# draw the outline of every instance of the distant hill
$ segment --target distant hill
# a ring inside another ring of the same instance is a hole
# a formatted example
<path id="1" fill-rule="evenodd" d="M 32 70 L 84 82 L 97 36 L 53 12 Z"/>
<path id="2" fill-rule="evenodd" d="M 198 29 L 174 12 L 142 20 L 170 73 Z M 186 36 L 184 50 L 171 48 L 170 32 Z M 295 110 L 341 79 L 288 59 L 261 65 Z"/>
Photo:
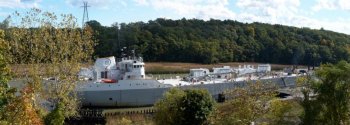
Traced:
<path id="1" fill-rule="evenodd" d="M 323 29 L 317 30 L 279 25 L 273 25 L 261 23 L 253 23 L 249 24 L 230 20 L 213 20 L 206 21 L 195 19 L 190 19 L 172 20 L 159 18 L 148 22 L 139 22 L 119 25 L 115 24 L 110 27 L 102 26 L 96 21 L 92 21 L 88 22 L 95 32 L 95 37 L 98 41 L 98 45 L 95 48 L 95 55 L 99 57 L 110 56 L 119 56 L 119 51 L 120 47 L 125 46 L 129 48 L 135 49 L 137 53 L 143 56 L 146 61 L 188 62 L 205 63 L 228 62 L 257 62 L 268 63 L 291 64 L 317 65 L 328 62 L 333 63 L 342 60 L 350 60 L 350 36 L 345 34 L 328 31 Z"/>

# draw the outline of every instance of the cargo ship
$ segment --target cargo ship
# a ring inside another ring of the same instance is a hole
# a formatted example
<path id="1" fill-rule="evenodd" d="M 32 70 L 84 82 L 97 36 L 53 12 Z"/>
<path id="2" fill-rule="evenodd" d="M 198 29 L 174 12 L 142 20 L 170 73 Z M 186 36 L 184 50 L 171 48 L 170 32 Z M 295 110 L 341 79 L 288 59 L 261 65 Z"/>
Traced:
<path id="1" fill-rule="evenodd" d="M 215 99 L 221 98 L 223 91 L 237 87 L 243 87 L 248 82 L 254 82 L 258 80 L 267 83 L 272 83 L 282 88 L 285 87 L 294 87 L 296 78 L 298 76 L 288 75 L 265 75 L 272 70 L 270 65 L 259 65 L 256 70 L 253 66 L 246 66 L 234 68 L 227 66 L 217 68 L 213 68 L 213 72 L 211 72 L 207 69 L 203 68 L 195 69 L 191 69 L 189 75 L 183 78 L 167 79 L 155 79 L 146 77 L 145 70 L 145 64 L 141 57 L 131 56 L 125 56 L 118 59 L 114 57 L 98 58 L 95 63 L 91 68 L 83 68 L 78 75 L 80 79 L 85 81 L 79 83 L 77 88 L 78 96 L 83 106 L 90 107 L 131 107 L 150 106 L 160 99 L 166 91 L 173 87 L 177 87 L 181 89 L 187 89 L 196 88 L 207 89 Z"/>

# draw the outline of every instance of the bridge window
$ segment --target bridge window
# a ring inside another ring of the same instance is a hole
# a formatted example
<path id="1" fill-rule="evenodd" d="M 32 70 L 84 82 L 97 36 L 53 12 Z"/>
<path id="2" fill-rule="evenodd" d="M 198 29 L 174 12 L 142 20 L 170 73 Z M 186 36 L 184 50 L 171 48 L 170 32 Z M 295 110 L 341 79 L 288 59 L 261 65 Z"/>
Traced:
<path id="1" fill-rule="evenodd" d="M 107 75 L 107 71 L 102 71 L 101 74 L 101 78 L 108 78 Z"/>
<path id="2" fill-rule="evenodd" d="M 137 68 L 136 64 L 135 66 L 134 64 L 134 68 Z"/>

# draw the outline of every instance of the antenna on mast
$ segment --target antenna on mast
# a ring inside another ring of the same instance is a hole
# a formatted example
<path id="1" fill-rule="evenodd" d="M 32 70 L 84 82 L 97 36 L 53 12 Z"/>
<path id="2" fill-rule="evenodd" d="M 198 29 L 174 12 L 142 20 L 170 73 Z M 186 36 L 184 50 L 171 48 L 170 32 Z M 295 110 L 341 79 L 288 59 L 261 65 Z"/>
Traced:
<path id="1" fill-rule="evenodd" d="M 84 5 L 80 7 L 83 7 L 84 9 L 82 23 L 82 28 L 86 27 L 85 26 L 85 22 L 88 22 L 89 20 L 88 13 L 88 9 L 87 8 L 91 6 L 88 6 L 88 2 L 84 1 L 83 3 Z"/>

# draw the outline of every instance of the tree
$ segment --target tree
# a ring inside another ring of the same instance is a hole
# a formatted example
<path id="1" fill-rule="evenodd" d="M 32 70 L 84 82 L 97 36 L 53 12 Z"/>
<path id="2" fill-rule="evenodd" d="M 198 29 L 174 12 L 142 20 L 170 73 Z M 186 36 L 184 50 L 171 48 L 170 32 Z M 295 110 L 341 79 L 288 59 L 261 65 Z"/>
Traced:
<path id="1" fill-rule="evenodd" d="M 4 56 L 4 49 L 6 49 L 6 44 L 4 38 L 4 31 L 2 30 L 0 30 L 0 90 L 1 88 L 0 95 L 0 111 L 2 111 L 3 106 L 6 105 L 7 101 L 7 93 L 6 93 L 8 90 L 9 89 L 8 82 L 10 79 L 10 75 L 9 73 L 10 71 L 7 65 L 7 63 Z"/>
<path id="2" fill-rule="evenodd" d="M 9 55 L 5 52 L 7 52 L 9 48 L 9 46 L 8 42 L 4 40 L 5 35 L 3 30 L 0 30 L 0 124 L 13 124 L 30 125 L 34 124 L 38 125 L 43 124 L 37 109 L 32 105 L 32 98 L 34 98 L 33 89 L 26 87 L 22 90 L 21 91 L 21 95 L 19 96 L 15 96 L 16 89 L 14 88 L 9 88 L 8 83 L 11 78 L 11 72 L 8 66 L 9 58 L 8 60 L 9 57 L 4 55 Z"/>
<path id="3" fill-rule="evenodd" d="M 83 29 L 79 29 L 75 17 L 70 14 L 64 14 L 58 17 L 53 13 L 47 12 L 43 12 L 38 9 L 33 9 L 23 15 L 17 12 L 12 18 L 19 19 L 21 20 L 19 24 L 16 24 L 8 30 L 7 38 L 10 48 L 7 52 L 12 59 L 12 63 L 26 63 L 28 67 L 25 77 L 26 79 L 25 84 L 29 91 L 25 92 L 30 97 L 26 103 L 30 107 L 35 108 L 32 110 L 42 110 L 46 112 L 50 112 L 40 104 L 45 100 L 49 102 L 56 109 L 48 116 L 51 121 L 62 121 L 62 117 L 51 117 L 52 115 L 59 114 L 59 115 L 63 114 L 63 119 L 69 117 L 77 115 L 77 109 L 79 108 L 79 104 L 75 89 L 78 79 L 76 75 L 80 69 L 81 63 L 88 63 L 93 52 L 94 40 L 92 40 L 91 27 L 86 27 Z M 13 109 L 21 109 L 21 107 L 13 107 Z M 23 116 L 22 120 L 30 120 Z M 43 80 L 44 77 L 50 80 Z M 59 124 L 63 124 L 62 122 L 58 122 Z M 15 116 L 20 119 L 21 117 Z"/>
<path id="4" fill-rule="evenodd" d="M 311 94 L 313 94 L 313 82 L 316 82 L 310 78 L 312 77 L 306 76 L 298 78 L 296 82 L 298 87 L 302 87 L 301 88 L 299 91 L 302 93 L 303 97 L 301 101 L 300 102 L 301 107 L 302 105 L 303 111 L 300 117 L 301 117 L 302 124 L 306 125 L 310 125 L 319 124 L 319 118 L 316 116 L 319 114 L 320 110 L 320 106 L 316 100 L 312 97 L 311 98 Z"/>
<path id="5" fill-rule="evenodd" d="M 190 89 L 185 91 L 175 88 L 165 93 L 164 97 L 155 104 L 156 113 L 155 116 L 155 120 L 156 124 L 166 124 L 173 125 L 177 124 L 186 125 L 200 125 L 205 123 L 213 110 L 214 106 L 214 102 L 211 96 L 208 91 L 204 90 Z"/>
<path id="6" fill-rule="evenodd" d="M 299 124 L 300 122 L 299 116 L 301 115 L 302 109 L 301 105 L 299 104 L 297 100 L 293 99 L 288 100 L 274 99 L 269 102 L 269 111 L 264 118 L 266 118 L 266 122 L 271 125 L 292 125 Z"/>
<path id="7" fill-rule="evenodd" d="M 164 94 L 163 98 L 156 103 L 155 106 L 156 111 L 155 116 L 155 120 L 156 124 L 160 125 L 163 124 L 173 125 L 177 124 L 182 114 L 181 113 L 180 104 L 182 100 L 182 99 L 185 95 L 185 92 L 177 88 L 173 88 Z"/>
<path id="8" fill-rule="evenodd" d="M 55 109 L 48 114 L 45 118 L 45 124 L 48 125 L 60 125 L 64 124 L 64 118 L 65 120 L 64 114 L 62 110 L 64 109 L 64 107 L 63 103 L 59 103 L 55 108 Z"/>
<path id="9" fill-rule="evenodd" d="M 268 106 L 269 101 L 275 97 L 275 87 L 270 85 L 258 82 L 256 83 L 250 83 L 244 88 L 236 88 L 225 92 L 225 97 L 229 100 L 224 103 L 218 106 L 215 114 L 212 119 L 213 124 L 226 125 L 226 124 L 237 125 L 243 125 L 241 124 L 248 125 L 252 123 L 250 122 L 255 122 L 258 118 L 262 118 L 265 114 L 269 112 L 270 108 Z"/>
<path id="10" fill-rule="evenodd" d="M 334 65 L 332 64 L 326 64 L 321 66 L 316 72 L 317 80 L 310 81 L 309 84 L 311 84 L 311 90 L 316 96 L 314 102 L 309 96 L 311 95 L 304 95 L 305 97 L 304 102 L 303 100 L 305 113 L 304 118 L 304 123 L 307 124 L 350 124 L 349 117 L 349 110 L 350 112 L 349 106 L 350 102 L 349 98 L 350 92 L 350 85 L 348 84 L 350 81 L 350 76 L 348 72 L 350 71 L 350 64 L 344 61 L 342 61 Z M 314 114 L 305 114 L 312 111 Z M 310 103 L 315 105 L 305 105 Z"/>
<path id="11" fill-rule="evenodd" d="M 5 52 L 7 48 L 7 43 L 4 39 L 5 35 L 3 30 L 0 30 L 0 124 L 8 124 L 6 123 L 10 121 L 5 117 L 6 111 L 5 113 L 5 108 L 14 97 L 14 89 L 10 89 L 10 88 L 8 85 L 8 83 L 11 78 L 10 70 L 8 66 L 8 62 L 5 58 Z"/>
<path id="12" fill-rule="evenodd" d="M 192 90 L 185 90 L 185 96 L 184 96 L 182 101 L 180 104 L 181 107 L 180 107 L 182 114 L 182 118 L 180 122 L 178 123 L 185 125 L 200 125 L 204 123 L 209 117 L 209 116 L 213 110 L 214 106 L 214 101 L 211 96 L 209 92 L 206 90 L 194 89 Z"/>
<path id="13" fill-rule="evenodd" d="M 42 125 L 43 123 L 39 109 L 33 105 L 33 98 L 35 98 L 35 96 L 33 93 L 34 88 L 33 90 L 31 87 L 24 87 L 20 92 L 21 95 L 14 98 L 10 100 L 8 104 L 4 107 L 4 113 L 5 111 L 4 119 L 5 117 L 7 123 L 11 125 L 13 124 L 26 125 Z"/>
<path id="14" fill-rule="evenodd" d="M 270 63 L 297 64 L 319 65 L 320 63 L 335 62 L 342 60 L 349 60 L 350 56 L 348 46 L 350 42 L 350 36 L 329 31 L 323 30 L 313 30 L 306 28 L 299 28 L 287 26 L 266 24 L 258 23 L 246 24 L 235 21 L 229 20 L 222 21 L 218 20 L 212 20 L 206 21 L 195 19 L 183 19 L 179 20 L 159 19 L 146 22 L 122 23 L 119 29 L 118 25 L 106 26 L 101 26 L 96 20 L 88 23 L 93 27 L 94 31 L 100 33 L 95 35 L 99 44 L 95 49 L 95 56 L 106 56 L 115 55 L 119 50 L 115 41 L 119 41 L 121 47 L 125 46 L 134 49 L 139 53 L 144 56 L 145 61 L 167 61 L 186 62 L 211 63 L 233 61 L 252 61 Z"/>

